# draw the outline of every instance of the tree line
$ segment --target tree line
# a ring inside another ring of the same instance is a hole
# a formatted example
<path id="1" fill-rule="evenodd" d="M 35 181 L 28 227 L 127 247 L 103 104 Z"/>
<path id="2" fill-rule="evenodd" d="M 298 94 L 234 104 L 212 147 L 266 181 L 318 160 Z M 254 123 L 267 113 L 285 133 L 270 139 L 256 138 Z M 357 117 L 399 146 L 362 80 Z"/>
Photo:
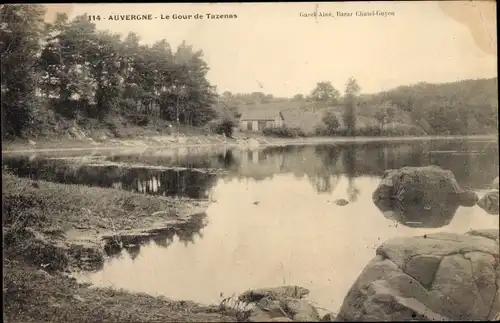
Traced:
<path id="1" fill-rule="evenodd" d="M 375 122 L 365 135 L 380 135 L 390 124 L 409 125 L 426 134 L 474 134 L 498 131 L 498 105 L 497 78 L 491 79 L 469 80 L 443 84 L 423 83 L 399 87 L 375 94 L 361 94 L 359 86 L 354 78 L 348 80 L 343 95 L 328 81 L 319 81 L 308 95 L 298 94 L 290 98 L 281 98 L 261 92 L 243 93 L 224 92 L 219 96 L 206 77 L 209 68 L 203 57 L 203 51 L 194 49 L 184 42 L 175 49 L 164 39 L 150 45 L 141 44 L 139 36 L 131 32 L 124 37 L 107 31 L 101 31 L 84 15 L 71 19 L 60 13 L 52 24 L 44 22 L 45 10 L 42 5 L 3 5 L 0 9 L 1 22 L 0 26 L 2 135 L 20 136 L 44 126 L 39 122 L 48 108 L 68 119 L 91 118 L 102 121 L 120 116 L 139 125 L 147 124 L 151 120 L 165 120 L 174 123 L 201 126 L 218 116 L 227 121 L 221 129 L 229 131 L 240 114 L 241 107 L 280 102 L 285 109 L 289 102 L 301 102 L 325 109 L 318 135 L 359 135 L 359 121 L 364 118 Z M 341 107 L 341 120 L 328 108 L 333 106 Z"/>
<path id="2" fill-rule="evenodd" d="M 202 125 L 216 116 L 213 105 L 217 97 L 216 88 L 205 78 L 209 69 L 201 50 L 197 51 L 183 41 L 174 51 L 166 40 L 161 40 L 150 46 L 141 44 L 138 34 L 130 33 L 125 37 L 106 31 L 97 30 L 95 24 L 90 22 L 86 14 L 71 20 L 64 14 L 58 14 L 54 23 L 44 23 L 45 9 L 39 5 L 4 5 L 1 9 L 0 49 L 1 53 L 1 75 L 3 135 L 20 136 L 26 131 L 35 128 L 41 107 L 47 104 L 58 113 L 68 118 L 87 117 L 101 120 L 119 114 L 141 123 L 141 116 L 150 116 L 183 124 Z"/>
<path id="3" fill-rule="evenodd" d="M 371 119 L 375 122 L 365 129 L 357 129 L 369 135 L 387 134 L 388 130 L 392 130 L 398 135 L 407 133 L 435 135 L 457 135 L 486 134 L 498 131 L 498 81 L 496 77 L 490 79 L 466 80 L 441 84 L 420 83 L 413 85 L 400 86 L 390 90 L 372 94 L 361 94 L 357 95 L 347 94 L 353 91 L 346 88 L 346 94 L 342 97 L 337 89 L 328 81 L 318 82 L 316 86 L 307 97 L 300 94 L 294 95 L 293 100 L 313 103 L 320 107 L 340 106 L 344 111 L 343 120 L 347 128 L 355 128 L 356 120 L 360 118 Z M 330 110 L 325 110 L 323 118 L 323 123 L 327 133 L 337 134 L 341 124 Z M 352 130 L 347 129 L 348 135 L 352 135 Z M 393 128 L 387 127 L 392 124 Z"/>
<path id="4" fill-rule="evenodd" d="M 343 94 L 328 81 L 319 81 L 309 94 L 297 94 L 290 98 L 275 98 L 271 95 L 259 92 L 244 94 L 226 93 L 223 98 L 226 106 L 238 115 L 238 109 L 249 105 L 282 102 L 281 106 L 286 110 L 287 102 L 300 102 L 306 107 L 314 107 L 318 113 L 322 114 L 322 123 L 316 131 L 316 135 L 352 135 L 354 131 L 346 128 L 357 129 L 358 135 L 451 135 L 489 134 L 498 131 L 498 78 L 469 80 L 438 84 L 423 83 L 401 86 L 374 94 L 361 94 L 356 82 L 346 87 Z M 298 136 L 300 132 L 282 130 L 270 132 L 284 136 Z M 361 119 L 372 122 L 363 129 L 359 129 Z M 341 112 L 340 118 L 334 111 Z"/>

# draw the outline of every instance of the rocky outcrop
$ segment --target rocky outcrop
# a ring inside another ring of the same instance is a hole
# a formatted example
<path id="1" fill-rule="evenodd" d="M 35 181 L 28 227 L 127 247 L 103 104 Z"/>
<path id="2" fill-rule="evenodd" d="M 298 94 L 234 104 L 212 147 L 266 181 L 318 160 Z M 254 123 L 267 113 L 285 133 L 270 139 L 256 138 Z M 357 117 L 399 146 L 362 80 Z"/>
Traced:
<path id="1" fill-rule="evenodd" d="M 490 190 L 478 201 L 477 205 L 487 212 L 487 213 L 492 214 L 498 215 L 499 213 L 499 180 L 497 176 L 493 182 Z"/>
<path id="2" fill-rule="evenodd" d="M 456 203 L 462 206 L 473 206 L 477 203 L 478 199 L 477 195 L 473 192 L 462 189 L 456 180 L 454 175 L 451 171 L 442 169 L 438 166 L 430 165 L 432 166 L 414 167 L 405 167 L 397 169 L 386 170 L 380 184 L 373 194 L 373 199 L 374 203 L 385 204 L 392 204 L 391 202 L 399 201 L 404 204 L 405 200 L 422 202 L 424 205 L 438 203 L 442 203 L 443 201 Z"/>
<path id="3" fill-rule="evenodd" d="M 499 188 L 499 177 L 496 177 L 493 181 L 491 185 L 491 189 L 495 189 L 498 190 Z"/>
<path id="4" fill-rule="evenodd" d="M 415 320 L 419 321 L 430 320 L 493 320 L 500 312 L 500 278 L 498 229 L 470 231 L 466 234 L 438 233 L 416 237 L 391 239 L 379 246 L 376 252 L 376 257 L 368 264 L 354 283 L 345 298 L 336 321 L 398 321 Z"/>
<path id="5" fill-rule="evenodd" d="M 487 192 L 486 192 L 484 196 L 479 200 L 478 205 L 481 208 L 487 212 L 487 213 L 497 215 L 499 214 L 499 190 L 497 189 L 493 189 Z"/>
<path id="6" fill-rule="evenodd" d="M 278 287 L 250 290 L 238 296 L 240 301 L 246 303 L 254 304 L 256 306 L 251 310 L 247 320 L 250 322 L 277 322 L 296 321 L 300 322 L 313 321 L 318 321 L 320 318 L 316 309 L 303 298 L 309 294 L 309 290 L 298 286 L 283 286 Z"/>
<path id="7" fill-rule="evenodd" d="M 406 167 L 386 171 L 379 185 L 372 195 L 373 201 L 386 217 L 408 226 L 431 227 L 440 227 L 449 223 L 455 214 L 459 206 L 474 206 L 479 199 L 475 192 L 464 190 L 460 187 L 451 171 L 444 170 L 437 166 L 426 166 L 424 167 Z"/>

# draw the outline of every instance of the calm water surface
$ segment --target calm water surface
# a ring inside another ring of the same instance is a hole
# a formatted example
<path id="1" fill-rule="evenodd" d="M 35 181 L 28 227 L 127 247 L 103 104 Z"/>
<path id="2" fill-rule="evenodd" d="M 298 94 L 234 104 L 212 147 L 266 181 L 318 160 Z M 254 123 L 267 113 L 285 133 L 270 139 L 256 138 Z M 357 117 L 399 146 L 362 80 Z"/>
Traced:
<path id="1" fill-rule="evenodd" d="M 80 274 L 79 278 L 99 286 L 110 286 L 177 299 L 187 299 L 205 303 L 218 303 L 221 299 L 220 294 L 227 296 L 240 293 L 248 289 L 285 284 L 294 284 L 306 287 L 311 291 L 309 298 L 320 306 L 335 311 L 339 308 L 348 289 L 375 252 L 375 248 L 386 239 L 398 236 L 410 236 L 439 231 L 464 232 L 470 229 L 499 227 L 498 217 L 489 215 L 477 206 L 470 208 L 460 207 L 447 225 L 437 228 L 411 228 L 387 218 L 374 206 L 371 197 L 385 169 L 434 164 L 453 171 L 461 186 L 483 194 L 498 173 L 498 142 L 432 141 L 411 144 L 372 144 L 332 146 L 276 147 L 251 151 L 223 150 L 206 153 L 188 152 L 173 154 L 156 150 L 133 155 L 101 155 L 90 158 L 63 158 L 56 156 L 3 157 L 4 164 L 20 176 L 63 182 L 123 189 L 147 194 L 212 199 L 211 204 L 195 229 L 176 235 L 172 233 L 110 256 L 100 272 Z M 199 169 L 223 168 L 227 172 L 222 174 L 193 171 Z M 338 206 L 332 202 L 337 199 L 347 199 L 350 203 L 345 206 Z M 165 169 L 157 167 L 185 167 L 181 169 Z"/>

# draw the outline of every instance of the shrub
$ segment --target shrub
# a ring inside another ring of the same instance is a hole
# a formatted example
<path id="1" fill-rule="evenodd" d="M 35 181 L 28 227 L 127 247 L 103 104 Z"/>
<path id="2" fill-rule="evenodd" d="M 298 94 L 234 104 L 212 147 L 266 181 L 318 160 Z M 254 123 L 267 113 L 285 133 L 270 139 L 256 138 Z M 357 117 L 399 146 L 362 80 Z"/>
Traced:
<path id="1" fill-rule="evenodd" d="M 384 136 L 384 130 L 379 127 L 380 126 L 374 125 L 370 125 L 357 129 L 356 134 L 356 135 L 363 136 Z"/>
<path id="2" fill-rule="evenodd" d="M 208 122 L 207 123 L 203 128 L 206 132 L 207 131 L 211 132 L 216 133 L 216 131 L 217 127 L 220 122 L 220 120 L 214 119 Z"/>
<path id="3" fill-rule="evenodd" d="M 394 124 L 392 125 L 387 127 L 383 129 L 383 135 L 386 136 L 423 136 L 427 135 L 425 131 L 424 131 L 419 127 L 413 125 L 401 124 Z"/>
<path id="4" fill-rule="evenodd" d="M 126 116 L 126 117 L 128 121 L 139 126 L 147 126 L 149 123 L 149 116 L 145 114 L 130 114 Z"/>
<path id="5" fill-rule="evenodd" d="M 318 136 L 345 136 L 347 135 L 346 130 L 344 127 L 335 128 L 329 127 L 325 125 L 320 125 L 316 127 L 315 131 L 315 135 Z"/>
<path id="6" fill-rule="evenodd" d="M 281 127 L 276 127 L 266 128 L 263 130 L 263 134 L 267 136 L 271 136 L 285 138 L 305 137 L 305 133 L 299 128 L 295 127 L 291 127 L 283 126 Z"/>
<path id="7" fill-rule="evenodd" d="M 216 122 L 209 125 L 210 128 L 213 129 L 212 131 L 218 134 L 224 134 L 227 138 L 232 138 L 233 131 L 233 127 L 237 126 L 236 125 L 235 121 L 231 119 L 226 117 L 221 120 Z"/>
<path id="8" fill-rule="evenodd" d="M 332 129 L 335 130 L 339 128 L 340 127 L 340 123 L 336 115 L 331 111 L 327 111 L 324 115 L 322 119 L 323 123 L 325 124 L 328 129 Z"/>

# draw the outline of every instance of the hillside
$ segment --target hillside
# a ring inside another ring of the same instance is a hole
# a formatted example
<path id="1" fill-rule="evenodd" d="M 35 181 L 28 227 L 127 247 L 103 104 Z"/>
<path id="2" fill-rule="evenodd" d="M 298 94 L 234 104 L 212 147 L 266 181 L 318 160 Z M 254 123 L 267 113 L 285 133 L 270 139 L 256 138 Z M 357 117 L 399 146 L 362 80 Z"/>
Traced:
<path id="1" fill-rule="evenodd" d="M 371 107 L 382 104 L 384 102 L 390 102 L 396 109 L 397 116 L 405 118 L 413 124 L 418 125 L 428 132 L 438 134 L 473 134 L 498 132 L 498 78 L 466 80 L 439 84 L 421 83 L 413 85 L 401 86 L 394 89 L 376 94 L 364 96 L 362 106 Z"/>
<path id="2" fill-rule="evenodd" d="M 362 94 L 358 99 L 358 107 L 356 113 L 358 127 L 381 127 L 393 124 L 416 127 L 428 134 L 484 134 L 498 131 L 498 105 L 497 78 L 489 79 L 468 80 L 439 84 L 422 83 L 397 87 L 388 91 L 372 94 Z M 299 127 L 306 133 L 314 132 L 315 127 L 322 124 L 322 118 L 327 110 L 333 111 L 337 116 L 341 127 L 343 126 L 342 117 L 342 97 L 337 105 L 326 107 L 322 104 L 309 102 L 304 100 L 281 99 L 269 102 L 230 102 L 230 107 L 239 114 L 243 113 L 252 109 L 260 109 L 269 110 L 271 115 L 282 111 L 286 124 L 291 127 Z"/>

